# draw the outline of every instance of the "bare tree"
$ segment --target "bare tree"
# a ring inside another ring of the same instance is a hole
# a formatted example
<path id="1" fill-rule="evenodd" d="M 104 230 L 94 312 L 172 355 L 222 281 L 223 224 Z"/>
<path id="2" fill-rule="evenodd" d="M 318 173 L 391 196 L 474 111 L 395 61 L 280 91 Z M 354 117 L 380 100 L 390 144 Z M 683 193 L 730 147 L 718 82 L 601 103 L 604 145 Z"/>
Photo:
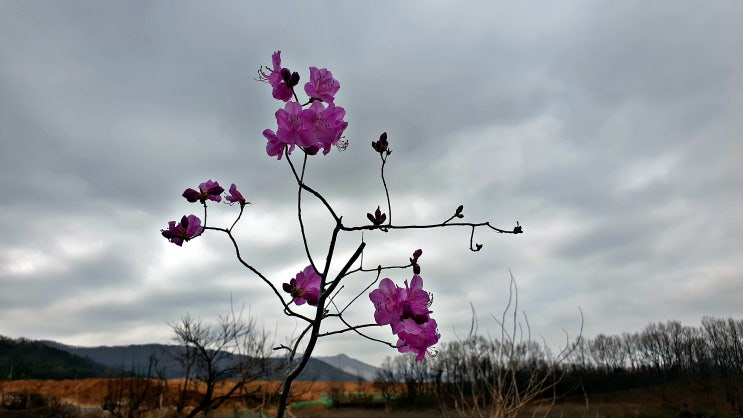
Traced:
<path id="1" fill-rule="evenodd" d="M 159 357 L 153 353 L 148 357 L 148 368 L 145 377 L 139 376 L 133 368 L 128 374 L 122 369 L 119 378 L 109 379 L 106 383 L 106 391 L 102 408 L 116 418 L 137 418 L 145 416 L 148 411 L 160 408 L 163 396 L 167 388 L 165 378 L 159 366 Z"/>
<path id="2" fill-rule="evenodd" d="M 177 407 L 179 413 L 185 411 L 194 393 L 198 393 L 195 405 L 185 416 L 193 417 L 200 413 L 207 415 L 226 401 L 245 392 L 247 383 L 265 376 L 269 371 L 269 356 L 271 345 L 266 332 L 258 328 L 253 318 L 243 319 L 242 312 L 236 315 L 233 311 L 225 316 L 220 316 L 216 323 L 207 324 L 186 314 L 177 322 L 170 324 L 175 334 L 174 339 L 182 348 L 176 357 L 185 375 L 179 391 Z M 198 385 L 202 385 L 203 393 L 194 390 Z"/>
<path id="3" fill-rule="evenodd" d="M 515 281 L 511 275 L 509 300 L 499 319 L 491 315 L 498 324 L 500 336 L 486 338 L 476 335 L 477 325 L 473 307 L 473 323 L 468 337 L 453 346 L 455 356 L 459 356 L 458 373 L 464 381 L 454 382 L 455 414 L 462 417 L 499 418 L 515 417 L 528 406 L 534 404 L 541 399 L 546 399 L 547 406 L 551 406 L 556 399 L 556 387 L 562 377 L 561 364 L 567 360 L 576 348 L 580 338 L 572 343 L 566 338 L 565 346 L 555 355 L 551 354 L 545 341 L 540 343 L 532 339 L 530 327 L 526 315 L 522 313 L 523 319 L 519 319 L 518 292 Z M 450 411 L 443 411 L 447 414 L 451 415 Z M 444 376 L 445 381 L 449 378 Z"/>
<path id="4" fill-rule="evenodd" d="M 394 362 L 390 357 L 386 357 L 379 368 L 377 370 L 374 377 L 373 386 L 379 390 L 385 401 L 385 406 L 388 407 L 391 400 L 403 391 L 403 389 L 395 373 Z"/>

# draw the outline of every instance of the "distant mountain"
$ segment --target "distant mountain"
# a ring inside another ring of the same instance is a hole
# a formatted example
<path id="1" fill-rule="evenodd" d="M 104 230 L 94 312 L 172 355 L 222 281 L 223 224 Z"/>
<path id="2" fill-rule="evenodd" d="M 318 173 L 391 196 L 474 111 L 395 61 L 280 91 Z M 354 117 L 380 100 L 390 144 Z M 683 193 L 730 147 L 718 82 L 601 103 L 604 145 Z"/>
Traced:
<path id="1" fill-rule="evenodd" d="M 43 341 L 43 343 L 58 349 L 78 356 L 87 358 L 104 365 L 120 374 L 132 374 L 140 376 L 149 376 L 158 377 L 161 373 L 164 378 L 177 378 L 182 377 L 180 373 L 180 366 L 176 361 L 178 350 L 177 346 L 153 344 L 118 346 L 104 346 L 90 347 L 70 346 L 53 341 Z"/>
<path id="2" fill-rule="evenodd" d="M 378 368 L 355 359 L 351 358 L 344 354 L 337 354 L 339 355 L 326 357 L 317 357 L 317 359 L 343 371 L 362 378 L 368 381 L 373 381 L 377 372 Z"/>
<path id="3" fill-rule="evenodd" d="M 43 341 L 49 346 L 81 357 L 85 357 L 102 364 L 112 370 L 144 376 L 148 374 L 155 376 L 161 375 L 166 378 L 183 378 L 182 370 L 177 360 L 180 347 L 174 345 L 152 344 L 140 345 L 83 347 L 69 346 L 53 341 Z M 310 381 L 358 381 L 358 374 L 345 371 L 318 359 L 311 359 L 297 380 Z M 284 360 L 279 358 L 270 359 L 269 370 L 281 370 Z M 265 379 L 281 379 L 283 374 L 279 371 L 269 375 L 265 375 Z M 152 358 L 157 366 L 150 368 Z"/>
<path id="4" fill-rule="evenodd" d="M 0 336 L 0 380 L 25 379 L 49 379 L 53 380 L 103 377 L 110 374 L 109 369 L 104 365 L 97 363 L 90 359 L 79 356 L 38 341 L 34 341 L 23 338 L 16 339 Z"/>

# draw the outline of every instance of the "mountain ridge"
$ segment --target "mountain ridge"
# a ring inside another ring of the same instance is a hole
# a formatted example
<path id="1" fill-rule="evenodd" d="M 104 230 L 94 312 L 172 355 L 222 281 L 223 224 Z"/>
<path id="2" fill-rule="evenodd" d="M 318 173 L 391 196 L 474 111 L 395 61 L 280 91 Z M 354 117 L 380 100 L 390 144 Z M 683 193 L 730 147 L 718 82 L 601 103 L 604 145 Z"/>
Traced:
<path id="1" fill-rule="evenodd" d="M 71 353 L 83 358 L 87 358 L 112 370 L 140 375 L 145 375 L 149 373 L 153 375 L 161 374 L 166 378 L 181 378 L 180 366 L 177 362 L 177 356 L 180 346 L 156 343 L 89 347 L 67 345 L 53 341 L 45 340 L 40 342 L 54 348 Z M 298 380 L 307 381 L 333 381 L 346 382 L 359 380 L 359 375 L 363 379 L 369 380 L 373 379 L 373 374 L 367 369 L 371 366 L 342 354 L 346 361 L 335 361 L 340 367 L 323 360 L 319 357 L 311 358 L 303 372 L 299 375 Z M 281 369 L 283 358 L 271 358 L 269 369 L 274 370 Z M 263 378 L 272 379 L 283 378 L 275 373 Z M 154 371 L 151 367 L 151 358 L 158 364 Z M 331 359 L 339 356 L 327 357 Z"/>
<path id="2" fill-rule="evenodd" d="M 377 373 L 378 367 L 369 364 L 350 357 L 342 353 L 334 356 L 319 356 L 315 358 L 324 362 L 345 372 L 361 377 L 366 380 L 373 381 Z"/>

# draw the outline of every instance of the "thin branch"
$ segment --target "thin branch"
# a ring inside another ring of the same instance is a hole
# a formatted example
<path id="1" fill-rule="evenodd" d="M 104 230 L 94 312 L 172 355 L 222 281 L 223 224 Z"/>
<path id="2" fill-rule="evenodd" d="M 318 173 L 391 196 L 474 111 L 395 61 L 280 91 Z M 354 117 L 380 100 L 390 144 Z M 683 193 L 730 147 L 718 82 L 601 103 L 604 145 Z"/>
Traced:
<path id="1" fill-rule="evenodd" d="M 333 334 L 346 332 L 350 331 L 354 331 L 360 336 L 367 339 L 384 344 L 392 348 L 398 348 L 397 346 L 388 342 L 387 341 L 368 336 L 369 335 L 364 334 L 356 329 L 358 327 L 364 327 L 375 326 L 379 327 L 381 325 L 373 324 L 369 324 L 361 326 L 353 326 L 348 323 L 342 316 L 337 316 L 348 328 L 341 330 L 337 331 L 333 331 L 325 334 L 320 334 L 319 336 L 331 335 Z"/>
<path id="2" fill-rule="evenodd" d="M 521 229 L 515 228 L 512 230 L 506 230 L 492 226 L 490 222 L 486 220 L 486 222 L 473 223 L 469 222 L 443 223 L 419 225 L 373 225 L 355 226 L 351 227 L 343 226 L 341 230 L 348 231 L 373 230 L 378 229 L 429 229 L 441 227 L 457 226 L 460 227 L 486 227 L 498 233 L 511 234 L 519 234 L 523 232 Z"/>
<path id="3" fill-rule="evenodd" d="M 348 325 L 348 328 L 322 333 L 317 336 L 322 337 L 332 335 L 339 334 L 351 331 L 355 331 L 359 328 L 374 327 L 380 327 L 380 325 L 373 323 L 358 325 L 353 326 L 349 324 L 341 319 L 344 323 Z M 340 318 L 337 314 L 336 314 L 330 316 L 338 316 L 340 320 Z M 380 340 L 374 340 L 377 341 L 382 341 Z M 374 338 L 369 338 L 372 339 Z"/>
<path id="4" fill-rule="evenodd" d="M 242 215 L 244 210 L 245 202 L 240 202 L 240 209 L 237 217 L 233 223 L 228 230 L 231 233 L 233 229 L 237 223 L 240 219 Z"/>
<path id="5" fill-rule="evenodd" d="M 381 170 L 380 168 L 382 182 L 384 187 L 387 202 L 388 210 L 388 224 L 392 224 L 392 215 L 391 204 L 388 187 L 386 181 L 384 174 L 384 169 L 386 164 L 387 156 L 390 154 L 381 152 L 379 154 L 382 161 Z"/>
<path id="6" fill-rule="evenodd" d="M 289 155 L 286 156 L 287 160 L 292 170 L 298 185 L 297 196 L 297 216 L 300 228 L 303 244 L 307 258 L 315 271 L 318 270 L 310 252 L 302 214 L 302 186 L 304 183 L 304 178 L 307 162 L 307 154 L 304 153 L 301 171 L 302 172 L 298 175 Z"/>
<path id="7" fill-rule="evenodd" d="M 211 230 L 223 232 L 227 235 L 232 243 L 236 253 L 236 257 L 241 264 L 256 275 L 271 288 L 281 303 L 287 315 L 300 318 L 308 322 L 312 321 L 310 318 L 292 311 L 287 302 L 283 299 L 282 295 L 274 284 L 270 282 L 267 278 L 254 267 L 248 263 L 242 258 L 239 247 L 232 233 L 228 229 L 215 227 L 205 227 L 204 230 Z"/>
<path id="8" fill-rule="evenodd" d="M 380 278 L 382 269 L 379 265 L 377 269 L 377 274 L 375 280 L 373 281 L 367 286 L 357 295 L 350 301 L 348 303 L 343 309 L 339 311 L 339 315 L 345 312 L 350 306 L 352 304 L 362 295 L 366 293 L 374 284 L 376 284 L 379 279 Z"/>

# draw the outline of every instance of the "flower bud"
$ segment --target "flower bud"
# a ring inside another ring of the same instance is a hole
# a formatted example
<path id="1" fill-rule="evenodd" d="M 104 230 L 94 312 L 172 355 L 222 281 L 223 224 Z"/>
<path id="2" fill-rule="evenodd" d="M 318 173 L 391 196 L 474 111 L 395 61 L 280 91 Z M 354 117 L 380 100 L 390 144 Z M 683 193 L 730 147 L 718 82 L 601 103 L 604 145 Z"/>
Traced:
<path id="1" fill-rule="evenodd" d="M 386 152 L 388 155 L 390 152 L 388 149 L 387 133 L 383 132 L 380 136 L 379 141 L 373 141 L 372 144 L 373 149 L 377 152 L 382 153 Z"/>
<path id="2" fill-rule="evenodd" d="M 373 215 L 371 213 L 367 213 L 367 218 L 371 221 L 373 225 L 379 225 L 383 224 L 386 220 L 387 219 L 386 214 L 382 213 L 379 206 L 378 207 Z"/>
<path id="3" fill-rule="evenodd" d="M 298 84 L 300 80 L 300 76 L 298 72 L 293 72 L 289 81 L 287 84 L 289 87 L 293 87 L 297 85 Z"/>
<path id="4" fill-rule="evenodd" d="M 518 234 L 523 233 L 523 231 L 522 226 L 520 226 L 518 221 L 517 220 L 517 225 L 514 227 L 513 232 L 514 234 Z"/>
<path id="5" fill-rule="evenodd" d="M 287 68 L 283 68 L 280 70 L 280 74 L 281 76 L 283 81 L 288 85 L 289 85 L 291 78 L 292 75 L 290 70 Z"/>

